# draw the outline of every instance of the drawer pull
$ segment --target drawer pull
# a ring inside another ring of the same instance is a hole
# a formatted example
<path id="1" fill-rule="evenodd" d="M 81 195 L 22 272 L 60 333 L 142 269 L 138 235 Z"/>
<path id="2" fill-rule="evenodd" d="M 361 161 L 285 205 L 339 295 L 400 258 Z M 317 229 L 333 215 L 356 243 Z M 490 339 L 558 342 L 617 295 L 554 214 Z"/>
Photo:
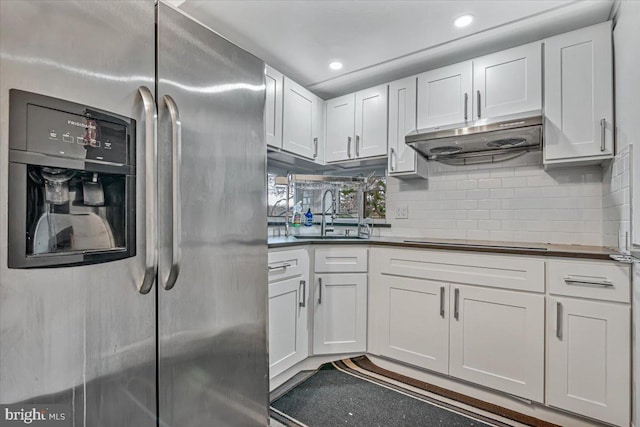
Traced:
<path id="1" fill-rule="evenodd" d="M 454 291 L 454 318 L 457 320 L 459 320 L 459 289 L 456 288 Z"/>
<path id="2" fill-rule="evenodd" d="M 320 276 L 318 279 L 319 294 L 318 299 L 318 304 L 321 304 L 322 302 L 322 279 Z"/>
<path id="3" fill-rule="evenodd" d="M 277 266 L 273 266 L 269 265 L 268 268 L 269 272 L 270 271 L 281 269 L 285 269 L 292 266 L 291 265 L 290 263 L 284 263 L 282 264 Z"/>
<path id="4" fill-rule="evenodd" d="M 607 287 L 614 287 L 613 283 L 607 280 L 588 280 L 566 277 L 564 280 L 566 284 L 571 285 L 591 285 Z"/>
<path id="5" fill-rule="evenodd" d="M 556 337 L 561 340 L 562 338 L 562 306 L 561 302 L 558 301 L 556 305 L 556 313 L 557 317 L 556 322 L 557 320 L 556 329 Z"/>
<path id="6" fill-rule="evenodd" d="M 302 288 L 302 301 L 299 302 L 299 307 L 306 307 L 306 281 L 304 280 L 300 280 L 300 285 Z"/>

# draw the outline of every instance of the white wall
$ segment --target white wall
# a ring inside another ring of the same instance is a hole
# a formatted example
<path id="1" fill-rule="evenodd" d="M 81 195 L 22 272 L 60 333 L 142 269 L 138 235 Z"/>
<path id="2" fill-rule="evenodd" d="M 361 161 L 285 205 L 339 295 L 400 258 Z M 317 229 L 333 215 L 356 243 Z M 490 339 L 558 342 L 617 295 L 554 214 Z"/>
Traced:
<path id="1" fill-rule="evenodd" d="M 533 152 L 509 161 L 487 165 L 449 166 L 434 162 L 429 163 L 429 180 L 403 180 L 389 178 L 387 182 L 387 220 L 393 225 L 389 231 L 382 230 L 383 234 L 413 237 L 526 242 L 566 244 L 602 245 L 602 218 L 603 204 L 602 171 L 600 166 L 562 168 L 546 170 L 542 167 L 542 152 Z M 408 206 L 409 219 L 396 219 L 396 207 Z"/>
<path id="2" fill-rule="evenodd" d="M 640 78 L 640 2 L 634 1 L 621 1 L 615 17 L 614 40 L 616 139 L 617 148 L 619 153 L 630 144 L 634 145 L 634 160 L 631 172 L 631 183 L 635 185 L 632 203 L 631 219 L 636 225 L 632 231 L 634 235 L 635 242 L 640 243 L 640 228 L 638 220 L 640 216 Z M 633 382 L 634 386 L 633 409 L 633 425 L 639 425 L 638 419 L 640 404 L 640 394 L 637 389 L 640 384 L 640 341 L 636 338 L 638 328 L 640 324 L 640 273 L 638 269 L 639 263 L 636 263 L 633 287 L 633 363 L 634 367 Z"/>

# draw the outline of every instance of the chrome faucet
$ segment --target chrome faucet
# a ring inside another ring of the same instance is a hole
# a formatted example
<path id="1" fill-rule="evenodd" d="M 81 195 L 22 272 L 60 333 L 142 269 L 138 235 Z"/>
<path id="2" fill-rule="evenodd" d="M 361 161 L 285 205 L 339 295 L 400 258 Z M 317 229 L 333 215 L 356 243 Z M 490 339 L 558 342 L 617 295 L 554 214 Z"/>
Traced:
<path id="1" fill-rule="evenodd" d="M 328 188 L 323 194 L 322 199 L 322 209 L 321 232 L 321 236 L 326 236 L 326 232 L 334 232 L 333 223 L 336 216 L 336 199 L 334 191 Z M 331 212 L 332 226 L 331 228 L 328 228 L 326 222 L 326 217 L 327 209 L 325 203 L 327 193 L 330 193 L 332 198 Z"/>

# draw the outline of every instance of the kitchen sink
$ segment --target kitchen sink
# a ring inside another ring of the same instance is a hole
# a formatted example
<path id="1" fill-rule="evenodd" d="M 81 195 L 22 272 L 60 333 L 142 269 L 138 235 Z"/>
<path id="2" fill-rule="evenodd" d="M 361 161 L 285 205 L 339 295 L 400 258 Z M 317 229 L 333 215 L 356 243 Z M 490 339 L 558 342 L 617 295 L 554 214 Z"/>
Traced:
<path id="1" fill-rule="evenodd" d="M 302 240 L 367 240 L 367 237 L 353 236 L 347 236 L 343 235 L 341 236 L 334 236 L 336 235 L 330 236 L 308 235 L 302 236 L 293 236 L 294 238 Z"/>

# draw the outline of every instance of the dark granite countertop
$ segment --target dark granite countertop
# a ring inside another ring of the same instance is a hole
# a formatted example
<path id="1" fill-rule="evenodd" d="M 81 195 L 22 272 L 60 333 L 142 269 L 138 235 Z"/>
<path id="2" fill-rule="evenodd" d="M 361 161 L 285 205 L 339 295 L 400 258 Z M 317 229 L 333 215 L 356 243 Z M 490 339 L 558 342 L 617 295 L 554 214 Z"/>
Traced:
<path id="1" fill-rule="evenodd" d="M 268 241 L 268 248 L 278 248 L 310 244 L 317 245 L 337 244 L 342 245 L 366 245 L 429 249 L 462 251 L 541 256 L 580 258 L 606 260 L 610 260 L 609 255 L 619 253 L 615 249 L 597 246 L 547 244 L 520 242 L 479 241 L 469 240 L 399 237 L 373 237 L 369 239 L 315 239 L 311 238 L 299 239 L 292 237 L 270 237 Z"/>

